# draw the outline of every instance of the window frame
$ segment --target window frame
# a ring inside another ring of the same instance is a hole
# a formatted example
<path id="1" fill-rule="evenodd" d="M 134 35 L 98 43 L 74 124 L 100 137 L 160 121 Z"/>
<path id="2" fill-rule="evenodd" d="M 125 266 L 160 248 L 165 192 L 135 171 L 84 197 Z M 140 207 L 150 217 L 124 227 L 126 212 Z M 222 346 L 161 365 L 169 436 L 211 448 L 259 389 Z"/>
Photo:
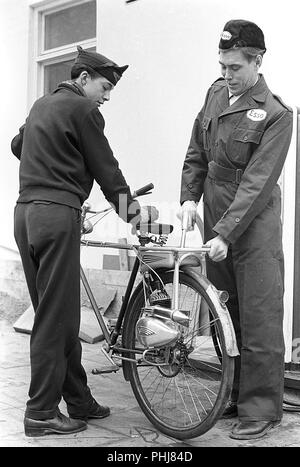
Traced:
<path id="1" fill-rule="evenodd" d="M 70 60 L 76 57 L 77 53 L 77 45 L 81 45 L 83 49 L 92 49 L 97 50 L 98 23 L 97 19 L 98 15 L 98 0 L 96 0 L 96 34 L 94 38 L 79 41 L 50 49 L 44 50 L 45 28 L 45 18 L 47 14 L 59 12 L 71 7 L 90 2 L 92 0 L 45 0 L 41 2 L 29 6 L 31 9 L 29 31 L 29 72 L 28 107 L 30 108 L 35 100 L 44 94 L 45 66 L 64 61 Z"/>

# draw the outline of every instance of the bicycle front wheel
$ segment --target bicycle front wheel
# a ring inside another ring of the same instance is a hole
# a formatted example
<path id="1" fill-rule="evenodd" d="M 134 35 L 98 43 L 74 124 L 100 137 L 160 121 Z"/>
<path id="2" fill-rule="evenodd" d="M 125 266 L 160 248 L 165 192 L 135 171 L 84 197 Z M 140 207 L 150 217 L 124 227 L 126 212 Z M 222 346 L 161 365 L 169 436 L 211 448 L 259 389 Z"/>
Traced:
<path id="1" fill-rule="evenodd" d="M 145 415 L 158 430 L 167 435 L 179 439 L 193 438 L 202 435 L 210 429 L 222 414 L 229 396 L 233 380 L 234 368 L 234 358 L 229 356 L 226 351 L 224 333 L 216 308 L 207 294 L 204 287 L 192 277 L 185 273 L 181 272 L 179 282 L 179 309 L 190 312 L 189 328 L 180 326 L 183 332 L 181 339 L 170 347 L 150 350 L 151 357 L 145 361 L 140 362 L 141 353 L 130 355 L 137 360 L 129 364 L 128 375 L 133 391 L 138 402 Z M 143 315 L 142 309 L 145 303 L 144 294 L 142 288 L 134 300 L 131 310 L 124 322 L 123 341 L 126 348 L 141 348 L 136 335 L 136 323 Z M 161 278 L 169 295 L 172 296 L 173 280 L 173 272 L 162 273 Z M 169 355 L 169 365 L 166 361 L 165 355 Z M 164 363 L 160 365 L 163 355 Z M 215 342 L 218 342 L 217 352 Z M 222 358 L 217 354 L 221 352 Z"/>

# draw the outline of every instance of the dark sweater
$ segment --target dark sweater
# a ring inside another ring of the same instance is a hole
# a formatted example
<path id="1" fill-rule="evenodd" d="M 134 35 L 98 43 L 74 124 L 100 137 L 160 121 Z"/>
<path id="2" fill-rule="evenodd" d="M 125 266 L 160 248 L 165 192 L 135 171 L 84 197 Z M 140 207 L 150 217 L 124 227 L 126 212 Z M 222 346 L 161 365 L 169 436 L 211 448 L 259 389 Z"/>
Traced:
<path id="1" fill-rule="evenodd" d="M 128 186 L 104 134 L 104 120 L 96 104 L 86 97 L 80 88 L 69 83 L 61 83 L 53 93 L 46 95 L 35 102 L 24 125 L 20 129 L 19 134 L 12 140 L 11 147 L 13 154 L 20 159 L 20 186 L 18 202 L 29 202 L 35 200 L 45 200 L 68 205 L 79 209 L 90 193 L 95 179 L 99 185 L 107 200 L 114 205 L 116 211 L 127 223 L 139 210 L 139 203 L 133 200 Z M 120 193 L 125 195 L 125 205 L 120 206 L 119 199 Z M 131 203 L 135 204 L 130 208 L 131 215 L 127 216 L 128 208 Z"/>

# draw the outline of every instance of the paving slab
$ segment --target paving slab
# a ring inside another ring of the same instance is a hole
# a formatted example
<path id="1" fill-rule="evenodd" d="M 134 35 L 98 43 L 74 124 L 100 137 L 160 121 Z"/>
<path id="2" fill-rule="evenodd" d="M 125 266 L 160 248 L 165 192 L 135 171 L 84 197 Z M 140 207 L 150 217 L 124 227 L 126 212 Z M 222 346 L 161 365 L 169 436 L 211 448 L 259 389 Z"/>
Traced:
<path id="1" fill-rule="evenodd" d="M 102 420 L 93 420 L 89 422 L 87 430 L 76 434 L 68 435 L 50 435 L 38 438 L 29 438 L 24 435 L 23 428 L 23 417 L 30 377 L 29 352 L 29 335 L 15 332 L 12 324 L 5 320 L 0 320 L 0 447 L 104 447 L 108 449 L 121 448 L 149 448 L 153 449 L 168 448 L 190 449 L 200 447 L 300 447 L 300 413 L 284 413 L 282 425 L 260 440 L 246 441 L 232 440 L 229 436 L 234 420 L 220 420 L 210 431 L 195 439 L 182 441 L 166 436 L 156 430 L 140 409 L 135 399 L 129 383 L 124 380 L 121 368 L 117 373 L 97 375 L 92 375 L 92 369 L 98 366 L 110 365 L 108 361 L 100 350 L 101 343 L 90 344 L 82 341 L 83 354 L 82 361 L 88 376 L 88 383 L 95 398 L 100 402 L 111 407 L 111 416 Z M 64 401 L 59 406 L 62 412 L 66 413 Z"/>

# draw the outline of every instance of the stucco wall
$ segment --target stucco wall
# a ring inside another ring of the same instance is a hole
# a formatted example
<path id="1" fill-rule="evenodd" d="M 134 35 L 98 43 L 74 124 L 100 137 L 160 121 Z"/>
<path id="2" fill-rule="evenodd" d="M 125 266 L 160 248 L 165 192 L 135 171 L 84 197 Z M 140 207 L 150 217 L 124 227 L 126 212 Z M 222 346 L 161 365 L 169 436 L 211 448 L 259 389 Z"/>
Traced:
<path id="1" fill-rule="evenodd" d="M 151 198 L 143 198 L 142 203 L 157 202 L 161 210 L 161 221 L 178 223 L 175 216 L 178 205 L 181 169 L 193 122 L 202 104 L 207 87 L 219 76 L 217 46 L 221 29 L 229 18 L 243 17 L 257 22 L 265 32 L 267 49 L 262 70 L 271 88 L 279 94 L 290 104 L 300 104 L 300 93 L 296 78 L 299 74 L 299 64 L 296 51 L 298 23 L 297 2 L 293 0 L 286 0 L 283 7 L 280 1 L 254 0 L 249 4 L 235 0 L 227 2 L 217 0 L 142 0 L 126 5 L 123 0 L 98 0 L 98 50 L 113 58 L 121 64 L 128 63 L 130 67 L 112 94 L 111 101 L 104 106 L 103 111 L 106 121 L 106 133 L 122 169 L 131 187 L 136 188 L 151 181 L 155 184 L 155 190 Z M 29 5 L 44 3 L 30 0 L 0 0 L 2 62 L 7 73 L 2 82 L 2 94 L 0 116 L 1 130 L 0 149 L 1 153 L 0 192 L 2 203 L 2 228 L 0 232 L 0 244 L 14 248 L 12 217 L 14 205 L 18 190 L 18 162 L 10 154 L 10 141 L 26 117 L 28 109 L 27 104 L 29 40 Z M 105 239 L 123 237 L 130 233 L 130 229 L 113 214 L 107 217 L 95 233 Z M 96 208 L 104 206 L 106 202 L 96 186 L 91 194 L 91 200 Z M 175 230 L 171 242 L 177 242 L 179 230 Z M 189 238 L 192 244 L 197 235 L 190 234 Z"/>
<path id="2" fill-rule="evenodd" d="M 0 202 L 2 203 L 1 214 L 0 245 L 11 247 L 15 247 L 13 236 L 13 225 L 12 221 L 14 204 L 17 197 L 18 189 L 18 162 L 11 156 L 10 145 L 11 138 L 15 135 L 23 121 L 26 114 L 27 104 L 27 83 L 28 51 L 28 15 L 27 2 L 18 0 L 0 0 L 0 30 L 1 60 L 5 77 L 2 82 L 0 113 L 0 129 L 1 134 L 0 141 Z"/>
<path id="3" fill-rule="evenodd" d="M 181 169 L 194 119 L 202 104 L 208 86 L 220 75 L 217 50 L 220 33 L 226 21 L 231 18 L 245 18 L 258 23 L 265 33 L 267 52 L 261 69 L 271 89 L 289 104 L 300 106 L 300 91 L 298 83 L 300 64 L 298 57 L 298 0 L 275 1 L 263 0 L 254 0 L 250 2 L 214 0 L 139 0 L 128 5 L 122 0 L 98 0 L 98 50 L 121 64 L 130 64 L 129 68 L 111 96 L 111 101 L 104 106 L 103 111 L 106 122 L 106 133 L 124 174 L 133 189 L 150 182 L 156 184 L 153 196 L 144 198 L 141 202 L 158 204 L 161 212 L 160 221 L 174 223 L 176 228 L 170 239 L 171 245 L 178 242 L 180 231 L 177 215 Z M 31 0 L 0 0 L 0 30 L 2 85 L 0 113 L 0 199 L 2 203 L 1 216 L 0 245 L 16 248 L 13 236 L 13 211 L 18 192 L 18 161 L 10 154 L 10 141 L 24 121 L 32 101 L 28 94 L 28 65 L 32 62 L 30 44 L 31 32 L 29 28 L 29 6 L 44 3 Z M 113 214 L 103 220 L 92 235 L 108 241 L 127 236 L 133 241 L 129 227 Z M 84 250 L 82 256 L 85 267 L 101 267 L 100 251 Z M 99 189 L 94 187 L 90 200 L 96 209 L 107 205 Z M 199 232 L 188 235 L 188 244 L 199 243 Z M 286 292 L 288 303 L 286 307 L 287 316 L 291 316 L 292 295 Z M 285 236 L 288 240 L 293 226 L 288 221 L 284 226 Z M 286 256 L 290 267 L 293 261 L 293 249 Z M 287 217 L 294 211 L 292 205 L 284 212 Z M 286 187 L 290 187 L 291 179 L 285 178 Z M 287 241 L 287 248 L 292 249 L 291 242 Z M 289 177 L 293 177 L 293 170 L 289 170 Z M 289 157 L 295 158 L 294 150 Z"/>

